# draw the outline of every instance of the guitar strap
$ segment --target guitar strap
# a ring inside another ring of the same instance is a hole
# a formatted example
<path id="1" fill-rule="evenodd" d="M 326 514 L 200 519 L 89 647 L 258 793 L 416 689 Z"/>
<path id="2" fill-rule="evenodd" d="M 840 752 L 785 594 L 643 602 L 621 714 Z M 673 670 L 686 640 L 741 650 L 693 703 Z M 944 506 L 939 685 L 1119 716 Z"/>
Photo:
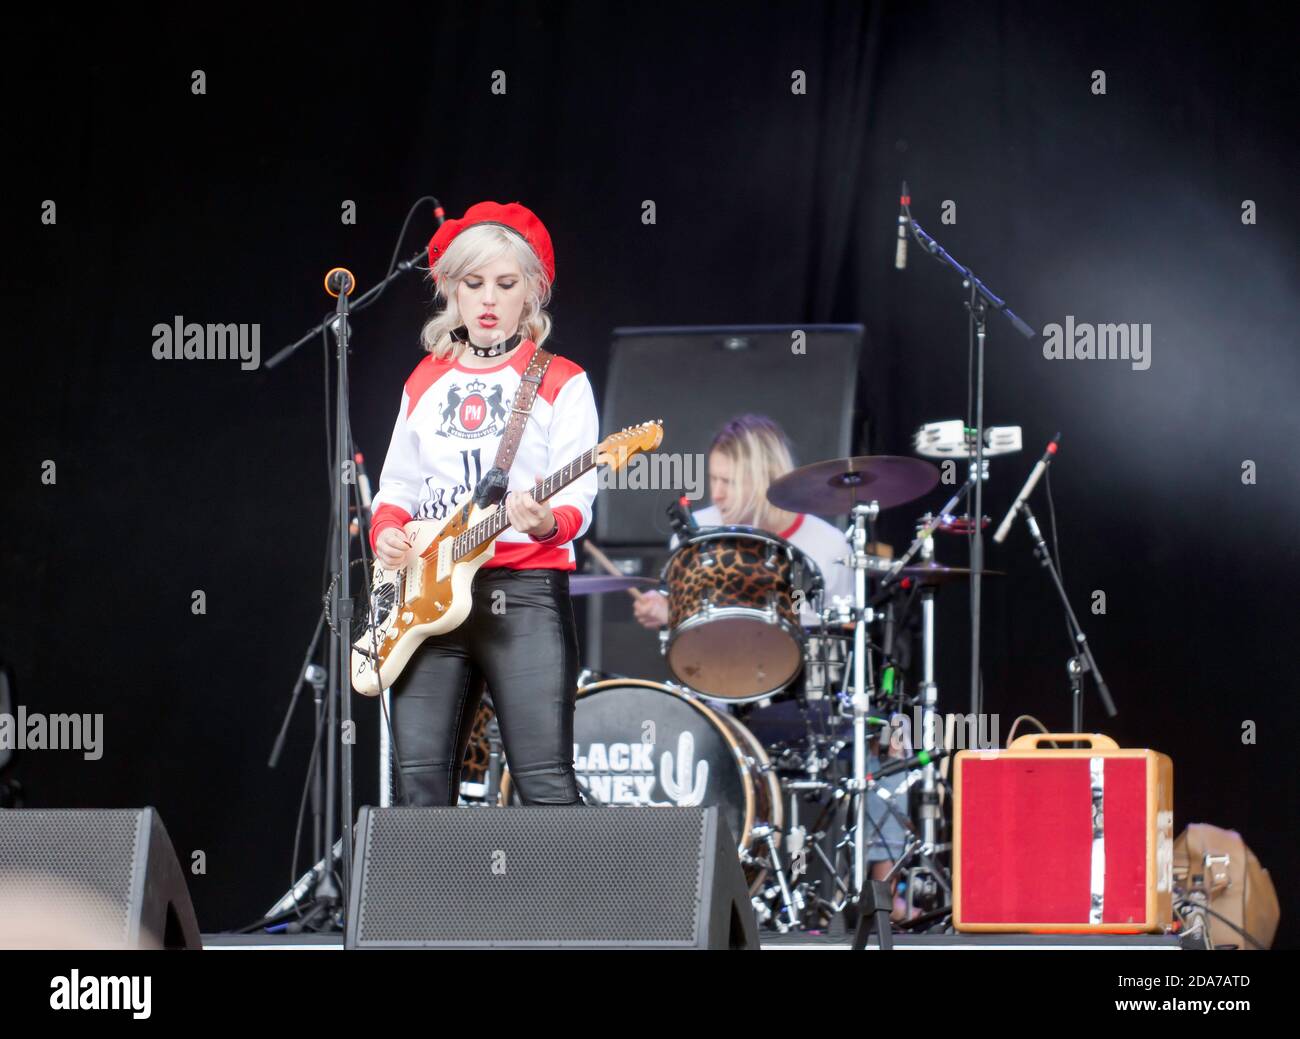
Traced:
<path id="1" fill-rule="evenodd" d="M 492 468 L 480 481 L 475 492 L 475 502 L 481 509 L 500 502 L 505 496 L 510 470 L 529 415 L 533 407 L 540 384 L 554 354 L 537 345 L 523 374 L 512 404 L 511 413 Z"/>

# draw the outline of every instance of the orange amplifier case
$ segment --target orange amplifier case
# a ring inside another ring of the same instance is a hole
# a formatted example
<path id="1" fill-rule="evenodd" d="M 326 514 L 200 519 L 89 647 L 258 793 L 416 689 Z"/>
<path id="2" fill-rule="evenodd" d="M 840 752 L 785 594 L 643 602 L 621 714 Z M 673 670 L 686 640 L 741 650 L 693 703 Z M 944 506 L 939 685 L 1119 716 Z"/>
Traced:
<path id="1" fill-rule="evenodd" d="M 1005 751 L 959 751 L 954 760 L 954 927 L 961 932 L 1143 933 L 1169 930 L 1172 920 L 1173 817 L 1172 808 L 1173 765 L 1169 756 L 1147 749 L 1123 749 L 1103 734 L 1033 734 L 1017 737 Z M 1039 749 L 1048 742 L 1089 744 L 1081 749 Z"/>

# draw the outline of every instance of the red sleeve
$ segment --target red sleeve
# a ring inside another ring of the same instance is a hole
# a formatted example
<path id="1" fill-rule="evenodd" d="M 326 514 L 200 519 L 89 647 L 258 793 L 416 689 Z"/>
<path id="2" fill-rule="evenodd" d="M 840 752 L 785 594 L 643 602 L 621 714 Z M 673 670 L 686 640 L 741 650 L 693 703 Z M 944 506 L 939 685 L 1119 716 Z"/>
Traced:
<path id="1" fill-rule="evenodd" d="M 582 524 L 582 516 L 576 506 L 568 505 L 560 505 L 551 509 L 557 524 L 557 530 L 549 537 L 544 538 L 529 534 L 531 540 L 536 543 L 555 544 L 564 544 L 571 540 Z"/>
<path id="2" fill-rule="evenodd" d="M 411 514 L 397 505 L 385 503 L 380 505 L 373 513 L 370 530 L 370 544 L 373 551 L 375 547 L 377 536 L 385 530 L 394 527 L 401 528 L 412 519 Z"/>

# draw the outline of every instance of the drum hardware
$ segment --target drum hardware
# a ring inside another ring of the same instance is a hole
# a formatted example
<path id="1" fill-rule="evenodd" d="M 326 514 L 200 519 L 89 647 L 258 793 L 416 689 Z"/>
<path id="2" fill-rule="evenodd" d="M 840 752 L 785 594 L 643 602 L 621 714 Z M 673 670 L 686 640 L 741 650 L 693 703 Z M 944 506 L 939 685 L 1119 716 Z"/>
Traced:
<path id="1" fill-rule="evenodd" d="M 851 837 L 853 865 L 853 899 L 857 899 L 864 890 L 866 876 L 867 826 L 867 746 L 866 717 L 875 696 L 873 661 L 866 628 L 872 617 L 866 583 L 875 557 L 868 554 L 869 530 L 882 509 L 904 504 L 928 493 L 939 481 L 939 471 L 932 463 L 901 456 L 858 456 L 815 463 L 798 468 L 771 484 L 766 495 L 772 504 L 788 511 L 830 515 L 849 512 L 852 520 L 844 535 L 851 545 L 848 564 L 854 571 L 852 680 L 850 684 L 853 732 L 853 768 L 845 785 L 853 797 Z M 887 572 L 896 575 L 906 559 Z"/>
<path id="2" fill-rule="evenodd" d="M 932 753 L 937 749 L 936 728 L 938 690 L 934 678 L 935 632 L 935 590 L 938 584 L 965 578 L 970 572 L 940 566 L 933 561 L 934 547 L 932 533 L 976 484 L 976 466 L 972 464 L 967 481 L 936 514 L 925 514 L 910 547 L 893 565 L 883 583 L 887 586 L 904 576 L 917 579 L 921 592 L 922 636 L 922 673 L 920 685 L 921 727 L 920 748 Z M 931 848 L 937 843 L 941 812 L 938 799 L 937 768 L 933 760 L 923 767 L 919 814 L 922 843 Z M 922 561 L 917 567 L 908 565 L 919 551 Z M 947 889 L 947 879 L 940 877 L 940 882 Z"/>
<path id="3" fill-rule="evenodd" d="M 962 536 L 969 536 L 974 530 L 974 520 L 968 516 L 955 516 L 953 517 L 942 518 L 936 529 L 937 532 L 954 534 Z M 985 530 L 989 527 L 991 519 L 986 515 L 981 518 L 980 529 Z"/>
<path id="4" fill-rule="evenodd" d="M 868 524 L 876 519 L 880 506 L 875 500 L 868 505 L 854 504 L 851 533 L 852 555 L 850 564 L 854 572 L 855 595 L 852 698 L 853 718 L 853 774 L 850 787 L 855 796 L 853 836 L 853 889 L 855 899 L 863 893 L 866 874 L 866 822 L 868 818 L 865 781 L 867 770 L 867 750 L 866 717 L 875 695 L 873 670 L 866 630 L 868 620 L 867 573 L 868 557 L 864 548 L 869 540 Z"/>
<path id="5" fill-rule="evenodd" d="M 781 905 L 785 912 L 784 922 L 777 914 L 771 917 L 773 923 L 782 934 L 797 927 L 804 907 L 802 895 L 792 890 L 782 863 L 777 843 L 781 835 L 777 829 L 770 824 L 764 823 L 755 826 L 752 832 L 753 837 L 764 842 L 767 848 L 767 864 L 775 877 Z"/>
<path id="6" fill-rule="evenodd" d="M 859 897 L 859 902 L 861 911 L 852 948 L 856 952 L 866 948 L 871 929 L 874 927 L 877 937 L 879 950 L 886 951 L 893 949 L 891 922 L 893 898 L 888 879 L 884 881 L 872 880 Z"/>
<path id="7" fill-rule="evenodd" d="M 898 578 L 901 570 L 910 563 L 923 544 L 929 541 L 934 530 L 938 528 L 941 522 L 953 520 L 952 511 L 976 485 L 973 466 L 967 480 L 952 496 L 936 514 L 927 513 L 922 517 L 923 523 L 918 529 L 916 536 L 906 552 L 891 564 L 881 583 L 887 586 Z"/>
<path id="8" fill-rule="evenodd" d="M 951 886 L 947 872 L 936 859 L 951 850 L 951 844 L 928 840 L 924 833 L 917 835 L 909 820 L 890 803 L 897 792 L 882 789 L 875 792 L 883 801 L 888 811 L 901 821 L 909 832 L 907 843 L 886 876 L 886 883 L 905 871 L 904 890 L 906 910 L 909 917 L 916 911 L 929 912 L 942 906 L 945 915 L 951 904 Z M 913 770 L 901 790 L 908 789 L 918 781 L 926 782 L 926 769 L 934 769 L 934 760 L 919 770 Z M 926 804 L 923 793 L 921 815 L 923 826 L 926 819 Z M 937 813 L 937 797 L 932 804 Z M 919 861 L 919 865 L 909 865 L 914 860 Z M 878 785 L 874 780 L 872 786 Z"/>
<path id="9" fill-rule="evenodd" d="M 936 750 L 936 731 L 938 690 L 934 672 L 935 660 L 935 606 L 936 584 L 924 583 L 921 592 L 922 630 L 922 680 L 920 684 L 921 716 L 921 748 L 926 751 Z M 935 763 L 929 762 L 923 770 L 920 816 L 923 842 L 932 846 L 938 838 L 939 811 Z M 923 565 L 931 564 L 933 555 L 933 539 L 927 537 L 922 552 Z"/>
<path id="10" fill-rule="evenodd" d="M 934 586 L 968 580 L 973 573 L 969 568 L 945 566 L 931 561 L 922 564 L 905 567 L 898 573 L 900 577 L 909 578 L 920 586 Z M 980 573 L 984 577 L 997 577 L 1006 576 L 1003 571 L 985 569 Z"/>

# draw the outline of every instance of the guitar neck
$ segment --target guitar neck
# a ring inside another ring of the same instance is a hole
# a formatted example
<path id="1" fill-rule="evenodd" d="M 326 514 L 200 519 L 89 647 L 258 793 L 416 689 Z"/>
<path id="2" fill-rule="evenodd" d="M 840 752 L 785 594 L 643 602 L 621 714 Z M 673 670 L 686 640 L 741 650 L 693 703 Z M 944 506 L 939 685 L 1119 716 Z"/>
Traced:
<path id="1" fill-rule="evenodd" d="M 453 559 L 460 560 L 500 534 L 510 526 L 504 507 L 476 523 L 456 537 L 453 550 Z M 532 493 L 536 501 L 545 502 L 561 489 L 573 482 L 597 465 L 597 447 L 593 447 L 554 473 L 547 476 Z"/>

